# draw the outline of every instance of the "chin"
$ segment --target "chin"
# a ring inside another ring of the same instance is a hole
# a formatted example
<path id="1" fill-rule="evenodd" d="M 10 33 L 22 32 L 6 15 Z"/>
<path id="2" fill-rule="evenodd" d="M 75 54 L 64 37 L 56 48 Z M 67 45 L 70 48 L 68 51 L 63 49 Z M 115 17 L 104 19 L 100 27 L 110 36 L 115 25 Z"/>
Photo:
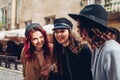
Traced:
<path id="1" fill-rule="evenodd" d="M 63 44 L 63 42 L 61 41 L 58 42 L 61 44 Z"/>
<path id="2" fill-rule="evenodd" d="M 42 46 L 36 46 L 36 48 L 42 48 Z"/>

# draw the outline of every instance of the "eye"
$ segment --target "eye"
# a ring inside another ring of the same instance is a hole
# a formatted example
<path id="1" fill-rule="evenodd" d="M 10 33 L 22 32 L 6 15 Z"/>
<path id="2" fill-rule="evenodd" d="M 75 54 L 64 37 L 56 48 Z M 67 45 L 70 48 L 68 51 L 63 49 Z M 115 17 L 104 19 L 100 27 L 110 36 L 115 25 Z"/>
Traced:
<path id="1" fill-rule="evenodd" d="M 45 38 L 42 36 L 38 37 L 41 38 Z"/>
<path id="2" fill-rule="evenodd" d="M 66 31 L 64 30 L 59 31 L 62 33 Z"/>
<path id="3" fill-rule="evenodd" d="M 32 40 L 37 40 L 37 38 L 32 38 Z"/>
<path id="4" fill-rule="evenodd" d="M 59 32 L 55 30 L 54 33 L 58 33 Z"/>

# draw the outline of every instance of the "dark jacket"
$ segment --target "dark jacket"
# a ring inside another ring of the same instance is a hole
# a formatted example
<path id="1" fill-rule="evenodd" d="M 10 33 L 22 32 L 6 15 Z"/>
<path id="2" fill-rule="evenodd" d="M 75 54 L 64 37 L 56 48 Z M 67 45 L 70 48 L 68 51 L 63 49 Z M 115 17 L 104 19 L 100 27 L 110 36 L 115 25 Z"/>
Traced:
<path id="1" fill-rule="evenodd" d="M 65 50 L 64 53 L 66 53 L 62 55 L 64 55 L 63 60 L 63 80 L 92 80 L 91 65 L 91 52 L 87 45 L 84 45 L 80 52 L 76 54 L 72 52 L 69 48 L 70 47 L 65 47 L 64 50 Z"/>

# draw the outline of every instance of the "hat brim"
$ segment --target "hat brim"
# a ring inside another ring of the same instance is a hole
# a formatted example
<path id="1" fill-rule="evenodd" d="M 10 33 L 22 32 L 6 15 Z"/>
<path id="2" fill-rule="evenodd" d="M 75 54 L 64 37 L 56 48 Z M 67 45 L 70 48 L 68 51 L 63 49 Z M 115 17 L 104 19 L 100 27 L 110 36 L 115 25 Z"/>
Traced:
<path id="1" fill-rule="evenodd" d="M 67 27 L 63 26 L 58 26 L 56 27 L 55 27 L 51 30 L 62 29 L 69 29 Z"/>
<path id="2" fill-rule="evenodd" d="M 99 22 L 97 18 L 92 18 L 88 16 L 82 15 L 72 14 L 68 14 L 70 17 L 77 21 L 79 20 L 82 21 L 86 21 L 86 23 L 90 23 L 95 24 L 101 27 L 93 26 L 96 28 L 104 30 L 109 30 L 111 32 L 115 32 L 113 30 L 109 28 L 105 25 L 101 23 L 100 24 L 100 20 Z"/>

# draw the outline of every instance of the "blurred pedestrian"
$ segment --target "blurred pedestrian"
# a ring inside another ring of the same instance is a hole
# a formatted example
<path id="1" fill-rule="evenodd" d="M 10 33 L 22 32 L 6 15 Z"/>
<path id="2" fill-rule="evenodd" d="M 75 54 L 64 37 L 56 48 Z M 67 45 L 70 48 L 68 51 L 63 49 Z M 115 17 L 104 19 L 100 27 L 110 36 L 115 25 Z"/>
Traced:
<path id="1" fill-rule="evenodd" d="M 53 43 L 54 47 L 53 50 L 53 54 L 54 58 L 53 58 L 57 65 L 58 72 L 59 76 L 57 77 L 60 77 L 55 79 L 57 80 L 92 80 L 91 67 L 91 52 L 87 45 L 88 44 L 83 44 L 79 41 L 78 41 L 74 38 L 76 37 L 72 35 L 72 31 L 73 25 L 67 18 L 61 17 L 63 18 L 58 18 L 54 20 L 53 37 Z"/>
<path id="2" fill-rule="evenodd" d="M 69 14 L 70 18 L 71 17 L 78 22 L 78 26 L 77 26 L 79 30 L 80 35 L 86 40 L 90 43 L 93 50 L 93 58 L 92 69 L 93 79 L 96 80 L 120 80 L 120 62 L 119 64 L 120 56 L 120 44 L 114 40 L 113 35 L 114 35 L 113 33 L 114 31 L 107 27 L 107 22 L 108 16 L 107 12 L 101 5 L 97 4 L 86 5 L 81 11 L 80 14 Z"/>

